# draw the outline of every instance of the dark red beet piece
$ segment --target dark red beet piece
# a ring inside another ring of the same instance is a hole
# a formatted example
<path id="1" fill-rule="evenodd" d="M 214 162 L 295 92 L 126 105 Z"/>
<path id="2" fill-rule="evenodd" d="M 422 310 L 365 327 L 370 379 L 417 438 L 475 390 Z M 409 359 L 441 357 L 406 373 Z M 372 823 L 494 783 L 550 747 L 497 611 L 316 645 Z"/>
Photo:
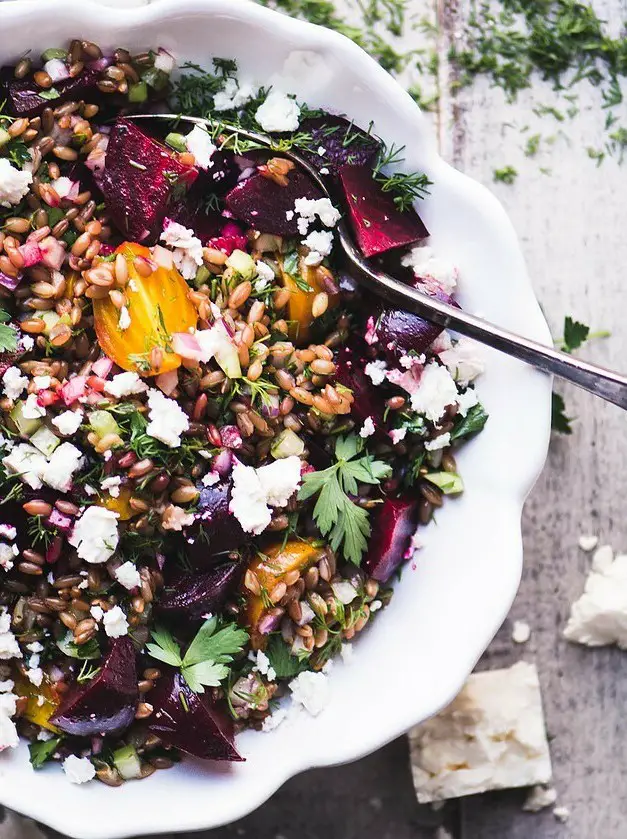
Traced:
<path id="1" fill-rule="evenodd" d="M 301 122 L 299 130 L 311 134 L 312 139 L 311 146 L 316 151 L 299 150 L 301 155 L 307 159 L 316 169 L 326 168 L 335 175 L 339 168 L 347 163 L 372 168 L 376 156 L 381 146 L 380 140 L 358 127 L 342 116 L 329 114 L 323 116 L 308 118 Z M 320 148 L 325 149 L 326 154 L 320 155 L 316 152 Z"/>
<path id="2" fill-rule="evenodd" d="M 383 192 L 380 185 L 373 179 L 371 169 L 364 166 L 346 165 L 339 169 L 339 176 L 348 208 L 351 225 L 359 246 L 365 257 L 372 257 L 398 247 L 413 243 L 430 235 L 425 226 L 413 208 L 401 213 L 397 208 L 391 195 Z"/>
<path id="3" fill-rule="evenodd" d="M 293 214 L 295 201 L 300 198 L 318 199 L 324 196 L 305 174 L 295 169 L 288 176 L 288 186 L 282 186 L 260 174 L 255 174 L 239 184 L 227 194 L 225 201 L 228 209 L 234 216 L 254 228 L 263 232 L 278 235 L 298 235 L 297 215 Z M 286 214 L 292 214 L 291 219 L 287 218 Z"/>
<path id="4" fill-rule="evenodd" d="M 195 523 L 185 531 L 187 553 L 192 561 L 199 567 L 215 564 L 215 556 L 226 551 L 235 551 L 245 542 L 247 538 L 238 521 L 229 511 L 231 492 L 231 481 L 223 481 L 210 487 L 199 486 L 200 494 L 198 500 L 198 514 Z M 190 538 L 195 541 L 189 543 Z"/>
<path id="5" fill-rule="evenodd" d="M 223 761 L 243 761 L 235 747 L 233 723 L 224 712 L 211 702 L 207 693 L 199 695 L 191 691 L 179 673 L 165 673 L 158 681 L 156 686 L 147 696 L 147 701 L 155 708 L 149 719 L 148 730 L 155 734 L 166 744 L 203 759 Z"/>
<path id="6" fill-rule="evenodd" d="M 371 416 L 375 425 L 382 423 L 385 409 L 383 390 L 379 387 L 375 386 L 369 377 L 364 373 L 364 368 L 368 361 L 358 350 L 350 346 L 344 346 L 338 352 L 335 360 L 336 364 L 336 380 L 342 385 L 352 390 L 355 398 L 352 408 L 352 417 L 363 423 L 367 417 Z"/>
<path id="7" fill-rule="evenodd" d="M 200 620 L 205 613 L 214 613 L 223 606 L 227 598 L 239 584 L 243 568 L 239 563 L 220 564 L 204 573 L 183 575 L 165 587 L 157 606 L 158 611 L 166 616 L 191 620 Z"/>
<path id="8" fill-rule="evenodd" d="M 32 118 L 41 114 L 45 107 L 56 107 L 66 101 L 73 99 L 79 100 L 87 97 L 93 91 L 101 75 L 98 71 L 86 67 L 76 77 L 66 79 L 55 84 L 54 88 L 60 95 L 51 100 L 41 96 L 44 91 L 30 79 L 14 79 L 12 68 L 3 68 L 0 98 L 7 100 L 7 110 L 12 116 Z"/>
<path id="9" fill-rule="evenodd" d="M 51 720 L 53 724 L 66 733 L 77 736 L 89 736 L 121 732 L 133 721 L 139 696 L 137 686 L 136 652 L 129 637 L 122 637 L 113 640 L 109 653 L 104 659 L 99 673 L 85 685 L 76 685 L 64 698 Z"/>
<path id="10" fill-rule="evenodd" d="M 397 498 L 387 497 L 372 520 L 372 533 L 367 554 L 362 566 L 366 572 L 380 582 L 386 582 L 395 570 L 403 563 L 412 537 L 415 532 L 417 524 L 418 496 L 405 495 Z"/>
<path id="11" fill-rule="evenodd" d="M 197 178 L 198 171 L 195 167 L 183 166 L 165 146 L 145 134 L 134 124 L 123 118 L 118 120 L 111 133 L 105 163 L 105 168 L 101 175 L 100 184 L 107 208 L 119 230 L 128 239 L 140 242 L 156 240 L 160 234 L 165 216 L 172 212 L 173 207 Z"/>
<path id="12" fill-rule="evenodd" d="M 390 364 L 397 364 L 399 359 L 411 350 L 419 354 L 424 353 L 442 331 L 442 327 L 425 320 L 417 315 L 402 310 L 392 309 L 386 309 L 381 314 L 377 322 L 376 331 L 379 341 L 378 345 L 385 353 Z M 458 306 L 452 297 L 443 292 L 439 292 L 433 296 L 449 305 Z"/>

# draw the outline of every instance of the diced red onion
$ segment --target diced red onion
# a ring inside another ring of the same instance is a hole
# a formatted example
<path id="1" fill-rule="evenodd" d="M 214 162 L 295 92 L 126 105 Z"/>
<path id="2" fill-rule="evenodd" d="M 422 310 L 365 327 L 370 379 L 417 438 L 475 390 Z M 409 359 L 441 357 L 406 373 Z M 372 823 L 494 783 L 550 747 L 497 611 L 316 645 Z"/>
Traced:
<path id="1" fill-rule="evenodd" d="M 42 252 L 42 261 L 45 266 L 59 271 L 65 258 L 65 249 L 59 240 L 49 235 L 39 243 L 39 247 Z"/>
<path id="2" fill-rule="evenodd" d="M 152 250 L 153 257 L 157 265 L 167 270 L 171 270 L 174 266 L 173 257 L 173 253 L 169 250 L 159 245 L 155 245 Z"/>
<path id="3" fill-rule="evenodd" d="M 219 431 L 222 443 L 223 446 L 230 449 L 241 449 L 243 442 L 241 435 L 237 426 L 231 425 L 225 425 L 220 428 Z"/>
<path id="4" fill-rule="evenodd" d="M 70 533 L 73 528 L 74 522 L 73 518 L 61 512 L 54 507 L 46 520 L 46 524 L 57 528 L 66 535 Z"/>
<path id="5" fill-rule="evenodd" d="M 113 366 L 113 361 L 106 356 L 103 356 L 96 361 L 92 366 L 92 370 L 95 375 L 103 379 L 106 379 L 110 373 Z"/>
<path id="6" fill-rule="evenodd" d="M 172 73 L 175 65 L 175 59 L 169 52 L 160 47 L 154 61 L 154 65 L 155 69 L 160 70 L 169 75 Z"/>
<path id="7" fill-rule="evenodd" d="M 267 418 L 273 419 L 279 416 L 280 410 L 280 400 L 278 395 L 274 394 L 270 394 L 267 401 L 262 403 L 261 413 Z"/>
<path id="8" fill-rule="evenodd" d="M 198 361 L 200 360 L 203 354 L 202 349 L 197 339 L 193 334 L 185 332 L 172 333 L 172 350 L 183 358 Z"/>
<path id="9" fill-rule="evenodd" d="M 54 83 L 68 79 L 70 76 L 69 68 L 64 60 L 58 58 L 54 58 L 44 63 L 43 69 L 50 77 Z"/>
<path id="10" fill-rule="evenodd" d="M 0 286 L 7 289 L 11 291 L 15 290 L 20 283 L 23 278 L 23 274 L 21 272 L 15 277 L 11 277 L 0 270 Z"/>
<path id="11" fill-rule="evenodd" d="M 174 391 L 178 385 L 178 374 L 177 370 L 171 370 L 158 375 L 155 379 L 155 383 L 160 390 L 167 396 L 170 396 Z"/>
<path id="12" fill-rule="evenodd" d="M 331 584 L 331 587 L 335 596 L 342 604 L 347 605 L 353 601 L 357 595 L 357 591 L 350 582 L 344 581 L 339 581 Z"/>
<path id="13" fill-rule="evenodd" d="M 259 633 L 263 635 L 266 635 L 277 629 L 282 618 L 281 614 L 276 615 L 265 615 L 259 620 L 257 628 Z"/>
<path id="14" fill-rule="evenodd" d="M 230 449 L 224 448 L 214 457 L 211 466 L 212 470 L 223 476 L 227 475 L 231 469 L 233 458 Z"/>
<path id="15" fill-rule="evenodd" d="M 37 241 L 28 238 L 25 243 L 19 247 L 19 251 L 24 260 L 24 267 L 30 267 L 36 265 L 42 261 L 44 255 Z"/>
<path id="16" fill-rule="evenodd" d="M 90 69 L 98 71 L 102 71 L 113 64 L 114 60 L 113 56 L 102 56 L 102 57 L 93 61 L 89 62 L 86 66 Z"/>
<path id="17" fill-rule="evenodd" d="M 86 394 L 87 377 L 83 376 L 74 376 L 65 383 L 61 389 L 61 395 L 67 407 Z"/>

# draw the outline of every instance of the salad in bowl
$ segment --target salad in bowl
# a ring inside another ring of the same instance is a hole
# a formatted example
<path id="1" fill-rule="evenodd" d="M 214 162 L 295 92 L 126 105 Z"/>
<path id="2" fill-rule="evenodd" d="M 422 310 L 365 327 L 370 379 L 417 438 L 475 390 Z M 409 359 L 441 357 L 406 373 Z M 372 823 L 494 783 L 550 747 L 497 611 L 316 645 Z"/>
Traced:
<path id="1" fill-rule="evenodd" d="M 233 60 L 215 57 L 210 70 L 183 63 L 175 77 L 175 56 L 157 47 L 136 54 L 121 48 L 105 53 L 91 41 L 77 39 L 1 69 L 0 81 L 0 414 L 0 752 L 27 739 L 33 768 L 57 761 L 73 783 L 97 780 L 114 787 L 167 768 L 186 755 L 213 761 L 242 761 L 236 734 L 246 728 L 269 732 L 294 714 L 321 712 L 334 657 L 349 658 L 358 635 L 391 603 L 394 582 L 421 547 L 419 531 L 448 498 L 464 491 L 454 452 L 488 420 L 473 383 L 483 368 L 475 346 L 405 311 L 390 309 L 360 287 L 334 246 L 334 227 L 344 217 L 363 255 L 427 294 L 453 302 L 459 276 L 448 254 L 436 253 L 414 204 L 431 186 L 424 174 L 399 172 L 402 151 L 343 115 L 310 108 L 292 92 L 246 83 Z M 333 185 L 333 202 L 284 153 L 296 149 Z M 208 126 L 133 120 L 138 110 L 211 118 Z M 261 131 L 273 139 L 271 152 L 240 135 L 237 129 Z"/>

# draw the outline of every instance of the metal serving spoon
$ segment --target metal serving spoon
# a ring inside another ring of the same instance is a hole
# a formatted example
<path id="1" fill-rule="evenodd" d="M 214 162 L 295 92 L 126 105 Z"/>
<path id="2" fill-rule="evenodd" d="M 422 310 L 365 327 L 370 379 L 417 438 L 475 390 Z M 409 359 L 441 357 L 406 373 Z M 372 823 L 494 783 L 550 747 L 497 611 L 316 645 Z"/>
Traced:
<path id="1" fill-rule="evenodd" d="M 340 243 L 348 259 L 358 271 L 366 286 L 375 294 L 394 306 L 414 313 L 444 328 L 453 330 L 533 366 L 544 372 L 558 376 L 622 408 L 627 410 L 627 377 L 513 333 L 487 321 L 420 292 L 370 265 L 359 252 L 352 240 L 344 220 L 340 220 L 335 229 Z M 275 142 L 266 135 L 208 119 L 172 114 L 135 114 L 127 117 L 132 120 L 157 120 L 190 122 L 213 131 L 217 129 L 226 134 L 232 133 L 272 151 L 279 151 Z M 324 177 L 302 156 L 292 149 L 278 152 L 303 169 L 327 197 L 334 200 L 333 190 Z"/>

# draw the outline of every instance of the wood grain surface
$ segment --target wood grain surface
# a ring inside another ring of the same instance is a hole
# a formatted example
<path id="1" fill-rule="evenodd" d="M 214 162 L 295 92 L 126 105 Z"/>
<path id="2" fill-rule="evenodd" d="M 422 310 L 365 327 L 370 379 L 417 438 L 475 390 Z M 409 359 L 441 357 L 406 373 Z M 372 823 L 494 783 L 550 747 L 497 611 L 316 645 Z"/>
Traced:
<path id="1" fill-rule="evenodd" d="M 536 662 L 540 673 L 559 804 L 570 808 L 569 822 L 561 825 L 549 810 L 533 815 L 521 812 L 524 791 L 490 794 L 448 803 L 440 812 L 416 804 L 411 785 L 406 744 L 403 739 L 352 766 L 314 771 L 291 781 L 256 813 L 234 825 L 197 836 L 212 839 L 245 836 L 255 839 L 435 839 L 442 823 L 454 839 L 627 839 L 627 759 L 625 713 L 627 706 L 627 653 L 611 649 L 586 649 L 566 643 L 560 636 L 570 605 L 581 593 L 590 558 L 576 547 L 580 533 L 595 533 L 618 549 L 627 549 L 626 491 L 627 453 L 626 417 L 620 410 L 570 388 L 558 386 L 574 419 L 572 436 L 553 439 L 547 465 L 527 504 L 524 518 L 525 568 L 520 591 L 510 616 L 480 664 L 481 668 L 506 666 L 523 657 Z M 443 155 L 461 170 L 494 189 L 507 209 L 519 234 L 536 291 L 554 333 L 559 335 L 564 316 L 569 313 L 596 328 L 610 329 L 613 337 L 589 344 L 584 355 L 595 361 L 626 370 L 627 300 L 627 167 L 609 158 L 598 169 L 585 149 L 601 145 L 603 118 L 599 92 L 585 84 L 578 89 L 580 114 L 564 124 L 533 114 L 538 105 L 554 103 L 554 93 L 540 81 L 514 104 L 508 104 L 501 93 L 481 81 L 450 96 L 451 69 L 447 62 L 448 49 L 464 31 L 472 6 L 471 0 L 408 0 L 412 22 L 401 43 L 408 48 L 436 49 L 441 60 L 437 79 L 421 77 L 424 89 L 439 88 L 440 99 L 433 117 Z M 594 5 L 618 32 L 627 15 L 627 0 L 604 0 Z M 531 641 L 523 647 L 511 643 L 511 621 L 524 618 L 532 627 Z M 493 170 L 511 164 L 520 172 L 513 186 L 493 183 Z M 31 839 L 31 827 L 18 828 L 14 819 L 6 828 L 0 824 L 0 839 Z M 527 158 L 523 150 L 527 137 L 538 131 L 546 138 L 536 158 Z M 439 24 L 437 35 L 427 36 L 418 24 L 425 19 Z M 338 0 L 337 7 L 357 17 L 354 0 Z"/>

